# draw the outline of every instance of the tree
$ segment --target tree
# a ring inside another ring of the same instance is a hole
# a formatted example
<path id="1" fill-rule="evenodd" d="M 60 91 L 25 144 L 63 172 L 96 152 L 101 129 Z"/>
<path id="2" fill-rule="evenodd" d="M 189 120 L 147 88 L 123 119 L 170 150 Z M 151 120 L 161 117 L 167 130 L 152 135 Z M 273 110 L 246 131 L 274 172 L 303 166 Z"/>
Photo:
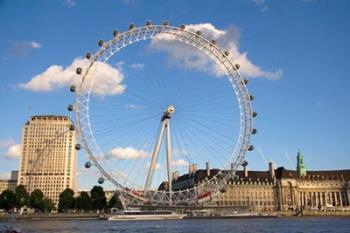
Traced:
<path id="1" fill-rule="evenodd" d="M 35 212 L 44 211 L 44 200 L 43 202 L 44 196 L 41 190 L 40 189 L 36 189 L 30 194 L 29 201 L 29 205 L 30 207 L 35 209 Z"/>
<path id="2" fill-rule="evenodd" d="M 109 209 L 114 208 L 123 209 L 123 207 L 120 199 L 118 195 L 116 194 L 112 196 L 108 203 L 108 207 Z"/>
<path id="3" fill-rule="evenodd" d="M 59 212 L 66 212 L 69 210 L 74 208 L 74 192 L 72 189 L 68 188 L 67 188 L 59 195 L 59 199 L 58 208 Z"/>
<path id="4" fill-rule="evenodd" d="M 15 189 L 16 204 L 16 208 L 19 209 L 24 206 L 28 205 L 29 194 L 28 193 L 24 185 L 18 185 Z"/>
<path id="5" fill-rule="evenodd" d="M 77 210 L 90 211 L 92 208 L 92 201 L 88 193 L 83 191 L 84 192 L 81 192 L 79 196 L 76 198 L 75 203 L 75 207 Z"/>
<path id="6" fill-rule="evenodd" d="M 55 206 L 52 200 L 48 198 L 44 198 L 43 200 L 44 206 L 44 211 L 48 213 L 49 213 L 56 208 L 55 207 Z"/>
<path id="7" fill-rule="evenodd" d="M 91 191 L 90 193 L 91 193 L 92 206 L 94 210 L 98 210 L 100 211 L 106 207 L 106 200 L 105 193 L 102 187 L 100 186 L 94 186 Z"/>
<path id="8" fill-rule="evenodd" d="M 16 198 L 14 192 L 10 190 L 4 190 L 0 195 L 0 208 L 8 211 L 13 209 L 16 205 Z"/>

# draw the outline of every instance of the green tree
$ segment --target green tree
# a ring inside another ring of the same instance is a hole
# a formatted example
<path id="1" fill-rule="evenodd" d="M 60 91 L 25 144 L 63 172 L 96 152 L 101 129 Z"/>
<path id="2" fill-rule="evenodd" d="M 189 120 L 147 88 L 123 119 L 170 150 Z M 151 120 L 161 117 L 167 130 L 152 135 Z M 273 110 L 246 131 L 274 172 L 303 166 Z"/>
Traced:
<path id="1" fill-rule="evenodd" d="M 44 196 L 41 190 L 40 189 L 36 189 L 30 194 L 29 201 L 28 200 L 29 204 L 30 207 L 35 209 L 35 212 L 44 211 L 44 200 L 43 202 Z"/>
<path id="2" fill-rule="evenodd" d="M 92 208 L 92 201 L 88 193 L 83 191 L 84 192 L 81 192 L 79 196 L 76 198 L 75 203 L 75 208 L 80 211 L 90 211 Z"/>
<path id="3" fill-rule="evenodd" d="M 0 209 L 11 210 L 16 206 L 16 198 L 14 192 L 10 190 L 4 190 L 0 195 Z"/>
<path id="4" fill-rule="evenodd" d="M 114 208 L 123 209 L 122 203 L 118 195 L 116 194 L 114 194 L 111 198 L 108 203 L 108 207 L 109 209 Z"/>
<path id="5" fill-rule="evenodd" d="M 48 213 L 49 213 L 56 208 L 55 207 L 55 206 L 52 200 L 48 198 L 44 198 L 43 200 L 44 206 L 44 211 Z"/>
<path id="6" fill-rule="evenodd" d="M 18 185 L 15 189 L 16 204 L 16 208 L 19 209 L 24 206 L 28 205 L 29 194 L 28 193 L 24 185 Z"/>
<path id="7" fill-rule="evenodd" d="M 72 189 L 68 188 L 66 188 L 59 196 L 58 211 L 61 212 L 66 212 L 69 210 L 74 208 L 74 192 Z"/>
<path id="8" fill-rule="evenodd" d="M 94 186 L 91 191 L 91 197 L 93 210 L 97 210 L 101 211 L 102 209 L 106 208 L 106 200 L 105 193 L 102 187 L 100 186 Z"/>

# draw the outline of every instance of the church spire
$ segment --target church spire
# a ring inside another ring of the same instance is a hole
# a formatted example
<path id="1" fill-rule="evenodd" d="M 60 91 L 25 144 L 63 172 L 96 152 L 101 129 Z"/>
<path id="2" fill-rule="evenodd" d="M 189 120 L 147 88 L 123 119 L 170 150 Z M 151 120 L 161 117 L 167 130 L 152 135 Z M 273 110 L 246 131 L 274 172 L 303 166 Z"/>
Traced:
<path id="1" fill-rule="evenodd" d="M 304 161 L 304 157 L 299 148 L 297 156 L 297 171 L 299 176 L 301 177 L 306 175 L 306 171 Z"/>

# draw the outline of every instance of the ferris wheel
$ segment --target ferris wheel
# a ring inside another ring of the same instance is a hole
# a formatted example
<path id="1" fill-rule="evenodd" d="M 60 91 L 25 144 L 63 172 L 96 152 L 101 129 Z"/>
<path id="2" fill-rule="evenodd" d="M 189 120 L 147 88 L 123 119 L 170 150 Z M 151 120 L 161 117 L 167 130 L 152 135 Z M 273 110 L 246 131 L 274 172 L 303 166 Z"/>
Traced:
<path id="1" fill-rule="evenodd" d="M 161 25 L 154 25 L 149 20 L 145 26 L 137 27 L 132 23 L 126 32 L 113 31 L 113 39 L 106 41 L 100 40 L 98 44 L 100 48 L 96 53 L 87 53 L 84 65 L 75 68 L 80 81 L 78 85 L 72 85 L 69 90 L 76 93 L 76 105 L 69 105 L 68 110 L 76 113 L 77 127 L 81 144 L 76 144 L 76 149 L 84 148 L 89 159 L 85 164 L 86 168 L 96 168 L 100 175 L 98 183 L 111 182 L 122 194 L 142 203 L 173 205 L 197 203 L 207 201 L 224 189 L 227 182 L 235 177 L 235 172 L 244 161 L 246 152 L 255 149 L 250 143 L 252 135 L 258 131 L 253 128 L 253 119 L 258 114 L 252 110 L 253 96 L 248 93 L 246 85 L 248 81 L 242 78 L 239 72 L 240 65 L 230 61 L 229 51 L 222 51 L 215 40 L 209 40 L 199 31 L 194 31 L 183 25 L 174 28 L 166 21 Z M 134 75 L 115 76 L 118 80 L 117 92 L 103 96 L 97 90 L 99 70 L 108 69 L 116 63 L 114 59 L 126 54 L 123 48 L 143 45 L 148 41 L 155 43 L 165 37 L 183 48 L 208 59 L 225 72 L 224 78 L 213 77 L 207 72 L 193 72 L 178 65 L 170 66 L 164 63 L 164 56 L 146 52 L 156 60 L 149 68 Z"/>

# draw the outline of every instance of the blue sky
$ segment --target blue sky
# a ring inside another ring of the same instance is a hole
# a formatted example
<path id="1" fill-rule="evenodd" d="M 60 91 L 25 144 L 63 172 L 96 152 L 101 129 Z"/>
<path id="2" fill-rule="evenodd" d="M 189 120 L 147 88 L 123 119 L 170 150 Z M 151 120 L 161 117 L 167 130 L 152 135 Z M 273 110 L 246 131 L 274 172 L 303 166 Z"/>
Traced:
<path id="1" fill-rule="evenodd" d="M 98 38 L 109 39 L 114 29 L 125 31 L 131 22 L 142 26 L 149 18 L 155 24 L 160 24 L 165 20 L 169 20 L 171 25 L 208 23 L 218 30 L 234 32 L 228 39 L 234 41 L 240 54 L 246 53 L 250 62 L 261 71 L 257 76 L 250 73 L 249 91 L 256 97 L 252 106 L 259 114 L 254 123 L 259 132 L 253 139 L 252 144 L 259 148 L 268 160 L 273 160 L 280 166 L 295 169 L 297 148 L 304 152 L 307 169 L 340 169 L 349 168 L 349 125 L 350 101 L 348 70 L 350 66 L 350 18 L 348 14 L 350 5 L 348 1 L 203 1 L 144 1 L 134 0 L 94 1 L 61 1 L 0 1 L 0 104 L 1 108 L 0 137 L 0 147 L 1 160 L 4 165 L 0 169 L 2 174 L 18 167 L 18 159 L 8 159 L 9 147 L 20 142 L 22 128 L 30 114 L 67 114 L 66 105 L 75 101 L 73 96 L 67 94 L 67 88 L 53 88 L 49 91 L 34 91 L 21 88 L 20 83 L 27 83 L 35 76 L 41 74 L 53 65 L 65 67 L 70 66 L 75 59 L 81 57 L 88 51 L 96 51 Z M 171 57 L 169 51 L 161 47 L 162 53 L 147 53 L 147 43 L 122 52 L 114 61 L 112 65 L 121 64 L 125 81 L 130 77 L 144 75 L 160 75 L 173 70 L 183 75 L 195 76 L 204 72 L 191 70 L 178 66 L 168 67 Z M 259 150 L 247 154 L 250 169 L 267 169 L 267 165 Z M 84 155 L 80 153 L 78 168 L 85 160 Z M 275 74 L 278 78 L 272 78 L 267 74 Z M 202 87 L 208 88 L 210 81 Z"/>

